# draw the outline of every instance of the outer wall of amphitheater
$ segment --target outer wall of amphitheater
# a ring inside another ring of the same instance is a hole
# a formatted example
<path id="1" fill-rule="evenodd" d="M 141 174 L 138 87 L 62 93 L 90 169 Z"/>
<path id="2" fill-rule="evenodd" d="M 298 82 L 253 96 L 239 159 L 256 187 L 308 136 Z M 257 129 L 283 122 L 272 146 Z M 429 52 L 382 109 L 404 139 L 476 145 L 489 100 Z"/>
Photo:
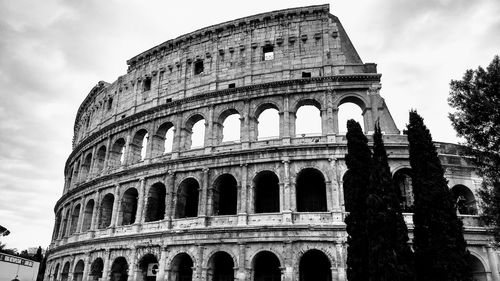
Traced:
<path id="1" fill-rule="evenodd" d="M 80 107 L 75 121 L 73 149 L 66 163 L 64 192 L 54 208 L 56 217 L 45 280 L 306 280 L 345 280 L 346 242 L 343 179 L 345 172 L 346 138 L 338 129 L 342 103 L 353 103 L 361 108 L 365 133 L 371 134 L 375 119 L 380 121 L 394 176 L 399 185 L 404 207 L 411 212 L 411 185 L 406 136 L 400 134 L 380 93 L 381 86 L 375 63 L 363 63 L 338 19 L 329 13 L 328 4 L 276 11 L 248 17 L 205 28 L 165 42 L 128 60 L 128 72 L 112 83 L 100 82 L 89 93 Z M 491 237 L 477 218 L 476 193 L 481 181 L 468 160 L 461 156 L 461 147 L 452 144 L 436 143 L 451 189 L 457 200 L 457 210 L 463 218 L 475 279 L 499 281 L 499 254 L 490 245 Z M 299 108 L 312 105 L 319 114 L 321 134 L 300 134 L 296 127 Z M 263 112 L 271 112 L 279 120 L 274 137 L 260 135 L 260 117 Z M 239 120 L 239 139 L 226 141 L 225 120 L 231 116 Z M 202 141 L 199 145 L 192 137 L 199 128 L 201 123 Z M 411 213 L 406 213 L 405 218 L 412 230 Z"/>

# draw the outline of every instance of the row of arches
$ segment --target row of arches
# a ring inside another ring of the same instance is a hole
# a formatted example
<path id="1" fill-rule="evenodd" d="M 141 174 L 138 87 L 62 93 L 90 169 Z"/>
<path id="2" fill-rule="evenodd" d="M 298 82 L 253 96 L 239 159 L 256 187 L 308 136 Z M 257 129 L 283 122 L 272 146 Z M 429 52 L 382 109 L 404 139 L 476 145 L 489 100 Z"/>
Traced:
<path id="1" fill-rule="evenodd" d="M 125 281 L 129 280 L 148 281 L 153 281 L 157 280 L 160 268 L 158 258 L 152 254 L 145 254 L 138 262 L 135 268 L 129 265 L 127 258 L 121 256 L 114 259 L 107 275 L 104 268 L 105 264 L 102 258 L 97 258 L 89 265 L 88 276 L 87 280 L 96 280 Z M 332 281 L 332 263 L 325 253 L 316 249 L 310 249 L 299 257 L 299 281 Z M 284 266 L 276 254 L 270 251 L 264 250 L 257 253 L 251 261 L 251 280 L 260 281 L 281 281 Z M 205 280 L 216 281 L 228 281 L 237 279 L 237 267 L 234 258 L 228 253 L 224 251 L 218 251 L 209 258 L 206 269 Z M 194 258 L 187 253 L 183 252 L 174 256 L 167 268 L 169 273 L 166 280 L 179 281 L 192 281 L 195 275 Z M 55 266 L 49 280 L 69 281 L 71 276 L 73 281 L 82 281 L 84 277 L 85 265 L 84 260 L 78 260 L 72 272 L 71 266 L 68 260 L 61 269 L 59 262 Z"/>
<path id="2" fill-rule="evenodd" d="M 240 142 L 245 139 L 252 140 L 262 140 L 278 138 L 284 133 L 282 112 L 275 103 L 267 103 L 258 107 L 255 112 L 255 116 L 249 124 L 245 124 L 245 119 L 237 109 L 228 109 L 222 112 L 215 122 L 210 125 L 204 115 L 200 113 L 190 116 L 184 124 L 180 124 L 180 129 L 175 128 L 174 124 L 168 121 L 160 125 L 155 129 L 140 128 L 132 134 L 130 140 L 124 136 L 116 136 L 111 143 L 98 145 L 96 151 L 87 151 L 77 160 L 73 162 L 66 175 L 66 184 L 69 189 L 72 183 L 84 181 L 108 168 L 117 167 L 121 165 L 137 163 L 146 159 L 160 156 L 173 151 L 187 150 L 204 147 L 209 143 L 211 145 L 232 142 Z M 320 103 L 314 100 L 304 100 L 297 104 L 296 112 L 288 112 L 295 120 L 290 128 L 293 135 L 300 137 L 324 134 L 326 125 L 324 111 L 321 107 Z M 363 117 L 365 104 L 360 98 L 348 97 L 339 103 L 338 113 L 340 132 L 345 132 L 345 124 L 348 119 L 355 119 L 364 125 Z M 206 133 L 207 127 L 214 133 Z M 254 130 L 250 134 L 248 130 Z"/>
<path id="3" fill-rule="evenodd" d="M 167 188 L 163 182 L 156 182 L 149 187 L 144 195 L 140 195 L 137 188 L 131 186 L 116 198 L 114 193 L 106 193 L 97 205 L 94 199 L 90 199 L 83 203 L 78 203 L 72 208 L 67 208 L 64 214 L 57 213 L 54 234 L 54 239 L 66 237 L 78 232 L 85 232 L 92 229 L 102 229 L 112 226 L 130 225 L 139 222 L 150 222 L 163 220 L 168 217 L 174 218 L 190 218 L 199 216 L 202 204 L 207 204 L 208 211 L 207 216 L 236 215 L 238 211 L 239 194 L 241 186 L 232 174 L 226 173 L 218 176 L 208 188 L 208 202 L 203 202 L 200 198 L 201 186 L 197 179 L 192 177 L 186 178 L 173 190 L 173 194 L 167 193 Z M 297 175 L 294 188 L 296 212 L 325 212 L 329 210 L 327 181 L 320 170 L 313 168 L 304 168 Z M 257 173 L 252 180 L 252 206 L 248 211 L 252 213 L 277 213 L 281 211 L 281 186 L 279 178 L 273 171 L 264 170 Z M 412 212 L 413 198 L 411 180 L 411 170 L 407 168 L 396 170 L 393 176 L 393 180 L 398 187 L 403 212 Z M 468 215 L 477 215 L 477 207 L 474 195 L 469 188 L 463 185 L 456 185 L 450 188 L 456 202 L 457 213 Z M 350 191 L 344 189 L 345 210 L 350 212 Z M 344 182 L 350 173 L 346 172 L 343 178 Z M 140 202 L 145 206 L 139 209 Z"/>

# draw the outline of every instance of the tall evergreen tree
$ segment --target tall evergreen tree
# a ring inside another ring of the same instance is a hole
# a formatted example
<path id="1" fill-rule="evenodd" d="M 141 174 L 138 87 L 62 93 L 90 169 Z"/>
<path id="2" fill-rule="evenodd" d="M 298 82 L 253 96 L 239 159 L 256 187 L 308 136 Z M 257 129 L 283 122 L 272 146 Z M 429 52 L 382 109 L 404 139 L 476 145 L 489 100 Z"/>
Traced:
<path id="1" fill-rule="evenodd" d="M 424 124 L 422 118 L 415 111 L 411 111 L 407 131 L 409 144 L 410 160 L 412 171 L 412 181 L 414 196 L 414 236 L 415 266 L 418 281 L 467 281 L 472 279 L 468 266 L 467 259 L 468 253 L 463 235 L 463 224 L 456 214 L 453 197 L 447 186 L 447 181 L 444 177 L 444 171 L 442 167 L 430 133 Z"/>
<path id="2" fill-rule="evenodd" d="M 347 277 L 349 281 L 364 281 L 368 280 L 368 246 L 366 228 L 366 200 L 370 174 L 371 160 L 371 152 L 368 146 L 368 141 L 366 137 L 363 133 L 360 124 L 351 119 L 347 121 L 347 145 L 348 153 L 346 156 L 346 163 L 348 170 L 344 180 L 344 191 L 346 194 L 346 209 L 351 213 L 345 218 L 346 228 L 348 234 L 347 245 Z"/>
<path id="3" fill-rule="evenodd" d="M 380 128 L 376 123 L 373 139 L 373 160 L 367 199 L 367 227 L 369 254 L 369 274 L 370 280 L 377 281 L 410 281 L 415 280 L 412 253 L 408 243 L 408 231 L 402 215 L 399 198 L 393 183 L 386 152 L 384 145 Z"/>

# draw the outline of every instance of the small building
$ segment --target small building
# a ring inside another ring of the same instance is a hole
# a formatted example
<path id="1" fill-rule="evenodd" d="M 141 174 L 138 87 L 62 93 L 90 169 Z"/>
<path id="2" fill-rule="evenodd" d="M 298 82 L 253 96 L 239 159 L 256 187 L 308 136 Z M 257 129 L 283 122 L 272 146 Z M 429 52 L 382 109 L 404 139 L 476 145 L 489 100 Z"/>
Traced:
<path id="1" fill-rule="evenodd" d="M 0 281 L 10 281 L 16 279 L 23 281 L 36 280 L 40 263 L 38 262 L 23 258 L 3 253 L 0 253 Z"/>

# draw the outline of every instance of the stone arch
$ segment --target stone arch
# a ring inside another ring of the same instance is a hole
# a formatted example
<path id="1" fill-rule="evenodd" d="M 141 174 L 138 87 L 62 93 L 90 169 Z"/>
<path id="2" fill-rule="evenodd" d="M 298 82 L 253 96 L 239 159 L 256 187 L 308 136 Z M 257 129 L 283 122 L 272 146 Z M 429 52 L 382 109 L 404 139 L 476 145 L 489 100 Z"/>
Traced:
<path id="1" fill-rule="evenodd" d="M 103 198 L 101 202 L 100 210 L 99 215 L 99 219 L 98 228 L 101 229 L 109 227 L 111 224 L 114 200 L 115 200 L 114 195 L 111 193 L 107 193 Z"/>
<path id="2" fill-rule="evenodd" d="M 488 279 L 488 273 L 486 270 L 487 266 L 485 265 L 487 264 L 480 256 L 475 253 L 471 251 L 469 255 L 468 256 L 468 262 L 472 275 L 474 281 L 487 281 Z"/>
<path id="3" fill-rule="evenodd" d="M 414 198 L 413 194 L 412 179 L 412 170 L 408 167 L 404 167 L 398 169 L 394 171 L 393 176 L 393 182 L 395 185 L 401 203 L 401 207 L 403 212 L 412 212 L 413 210 Z"/>
<path id="4" fill-rule="evenodd" d="M 212 193 L 212 201 L 213 209 L 212 211 L 213 215 L 235 215 L 237 212 L 237 192 L 238 194 L 237 186 L 237 182 L 235 178 L 230 174 L 226 173 L 221 175 L 217 177 L 213 184 Z"/>
<path id="5" fill-rule="evenodd" d="M 103 145 L 99 147 L 95 156 L 95 171 L 98 172 L 102 171 L 104 169 L 104 165 L 106 152 L 106 146 Z"/>
<path id="6" fill-rule="evenodd" d="M 282 262 L 276 253 L 268 250 L 263 250 L 258 252 L 254 255 L 252 259 L 253 279 L 255 281 L 266 281 L 268 280 L 273 281 L 277 281 L 281 280 L 281 268 Z"/>
<path id="7" fill-rule="evenodd" d="M 123 194 L 121 199 L 121 203 L 119 217 L 120 225 L 130 225 L 136 222 L 136 216 L 138 204 L 138 192 L 136 188 L 132 187 L 126 190 Z"/>
<path id="8" fill-rule="evenodd" d="M 185 281 L 189 281 L 193 280 L 193 276 L 194 260 L 188 253 L 182 252 L 174 256 L 170 264 L 170 280 L 174 281 L 180 280 Z"/>
<path id="9" fill-rule="evenodd" d="M 177 192 L 176 200 L 175 217 L 177 218 L 198 217 L 198 208 L 199 192 L 200 186 L 198 182 L 195 178 L 190 177 L 183 180 L 179 185 Z"/>
<path id="10" fill-rule="evenodd" d="M 70 267 L 70 262 L 68 261 L 67 260 L 64 264 L 61 274 L 61 281 L 67 281 L 69 279 Z"/>
<path id="11" fill-rule="evenodd" d="M 323 252 L 316 249 L 312 249 L 307 251 L 300 256 L 299 267 L 299 281 L 332 281 L 332 270 L 331 272 L 332 263 L 328 256 Z"/>
<path id="12" fill-rule="evenodd" d="M 76 264 L 73 271 L 73 281 L 81 281 L 83 280 L 83 276 L 85 265 L 83 260 L 81 258 Z"/>
<path id="13" fill-rule="evenodd" d="M 129 151 L 130 158 L 130 162 L 128 163 L 136 163 L 141 161 L 145 159 L 147 155 L 146 156 L 147 150 L 147 145 L 149 137 L 148 131 L 146 129 L 142 128 L 138 130 L 137 130 L 134 135 L 130 144 L 129 145 L 130 153 Z"/>
<path id="14" fill-rule="evenodd" d="M 461 184 L 457 184 L 451 188 L 451 192 L 453 196 L 455 203 L 455 207 L 457 211 L 461 214 L 466 215 L 477 215 L 478 210 L 477 209 L 477 205 L 475 197 L 472 191 L 466 186 Z"/>
<path id="15" fill-rule="evenodd" d="M 158 128 L 152 138 L 152 156 L 160 156 L 166 153 L 171 153 L 173 146 L 173 133 L 175 129 L 173 122 L 163 122 Z"/>
<path id="16" fill-rule="evenodd" d="M 141 258 L 138 263 L 138 270 L 140 274 L 139 279 L 139 280 L 148 281 L 154 281 L 156 280 L 156 276 L 152 274 L 156 274 L 159 270 L 159 266 L 158 259 L 154 254 L 148 253 L 141 257 Z"/>
<path id="17" fill-rule="evenodd" d="M 199 113 L 195 113 L 190 116 L 187 120 L 184 127 L 185 134 L 184 135 L 184 139 L 185 149 L 190 149 L 205 146 L 205 141 L 207 132 L 206 132 L 205 128 L 207 124 L 207 119 L 203 115 Z M 202 138 L 201 145 L 197 142 L 198 138 Z M 195 126 L 199 126 L 200 131 L 199 132 Z M 204 122 L 202 127 L 199 122 Z M 192 141 L 194 137 L 195 142 Z"/>
<path id="18" fill-rule="evenodd" d="M 129 265 L 125 257 L 120 256 L 120 257 L 115 258 L 111 266 L 110 275 L 110 281 L 127 281 L 128 277 Z"/>
<path id="19" fill-rule="evenodd" d="M 113 144 L 109 152 L 109 159 L 108 161 L 109 167 L 115 167 L 124 164 L 125 156 L 125 145 L 126 143 L 124 138 L 118 138 Z"/>
<path id="20" fill-rule="evenodd" d="M 277 175 L 273 172 L 268 170 L 264 170 L 257 173 L 253 179 L 254 199 L 254 207 L 255 213 L 271 213 L 280 212 L 280 197 L 279 195 L 280 191 L 279 179 Z"/>
<path id="21" fill-rule="evenodd" d="M 366 100 L 362 96 L 355 94 L 351 93 L 343 96 L 339 99 L 336 105 L 337 111 L 337 118 L 339 126 L 336 130 L 337 132 L 342 133 L 341 126 L 343 129 L 344 125 L 343 124 L 349 119 L 353 119 L 359 122 L 364 132 L 366 133 L 368 128 L 367 119 L 365 115 L 365 110 L 368 104 Z M 361 112 L 361 116 L 354 114 L 347 114 L 346 110 L 341 106 L 346 104 L 351 104 L 355 105 L 359 108 Z"/>
<path id="22" fill-rule="evenodd" d="M 73 208 L 71 216 L 71 223 L 70 227 L 69 234 L 70 235 L 74 234 L 77 230 L 77 228 L 79 217 L 81 206 L 82 205 L 78 204 Z"/>
<path id="23" fill-rule="evenodd" d="M 218 251 L 213 254 L 210 257 L 207 264 L 207 280 L 212 281 L 222 281 L 235 280 L 235 272 L 234 270 L 235 266 L 235 262 L 233 257 L 228 253 L 224 251 Z"/>
<path id="24" fill-rule="evenodd" d="M 280 133 L 281 122 L 280 117 L 280 110 L 278 106 L 274 103 L 268 101 L 257 106 L 254 113 L 256 126 L 255 135 L 255 140 L 264 139 L 275 138 L 279 138 L 281 134 Z"/>
<path id="25" fill-rule="evenodd" d="M 92 262 L 89 273 L 89 280 L 96 281 L 100 280 L 100 278 L 102 278 L 104 266 L 104 263 L 102 258 L 98 257 Z"/>
<path id="26" fill-rule="evenodd" d="M 92 219 L 95 202 L 93 199 L 89 199 L 86 204 L 83 215 L 84 215 L 82 225 L 82 232 L 90 230 L 91 226 Z"/>
<path id="27" fill-rule="evenodd" d="M 297 101 L 294 106 L 294 113 L 291 112 L 291 120 L 293 120 L 292 129 L 293 127 L 292 135 L 296 136 L 315 135 L 321 135 L 324 131 L 322 119 L 321 103 L 315 99 L 311 98 L 304 98 Z M 307 118 L 303 116 L 307 116 Z"/>
<path id="28" fill-rule="evenodd" d="M 221 112 L 218 117 L 214 127 L 217 143 L 228 141 L 240 141 L 241 137 L 241 130 L 243 123 L 240 112 L 234 108 L 228 108 Z M 228 118 L 234 118 L 238 117 L 238 122 L 235 124 L 227 124 Z M 236 132 L 234 138 L 227 138 L 230 132 Z M 227 126 L 232 125 L 234 126 Z"/>
<path id="29" fill-rule="evenodd" d="M 80 177 L 81 175 L 81 180 L 84 181 L 89 177 L 91 167 L 92 157 L 92 153 L 88 153 L 85 158 L 81 168 L 81 172 Z"/>
<path id="30" fill-rule="evenodd" d="M 320 170 L 313 168 L 304 168 L 297 174 L 296 181 L 296 194 L 297 212 L 323 212 L 327 211 L 327 191 L 326 182 L 325 178 L 323 174 Z"/>
<path id="31" fill-rule="evenodd" d="M 145 210 L 145 222 L 158 221 L 164 219 L 165 211 L 166 188 L 164 184 L 160 182 L 157 182 L 150 187 L 148 193 L 147 198 L 147 202 Z"/>

